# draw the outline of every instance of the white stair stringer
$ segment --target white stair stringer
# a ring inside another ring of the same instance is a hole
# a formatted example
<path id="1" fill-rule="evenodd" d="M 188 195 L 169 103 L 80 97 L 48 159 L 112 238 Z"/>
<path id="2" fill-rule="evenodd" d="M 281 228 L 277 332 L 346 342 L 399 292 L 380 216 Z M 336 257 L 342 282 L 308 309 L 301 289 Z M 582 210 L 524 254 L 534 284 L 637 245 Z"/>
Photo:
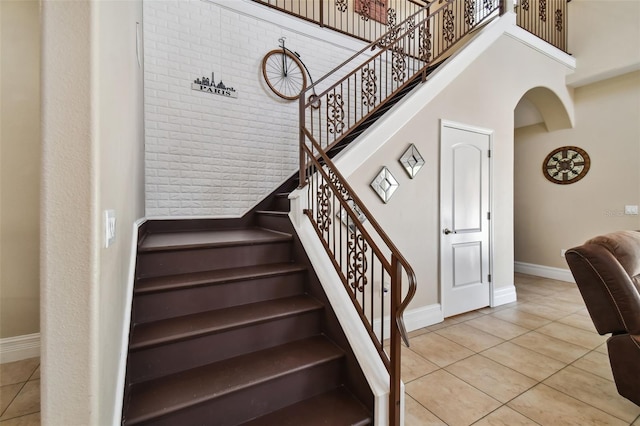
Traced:
<path id="1" fill-rule="evenodd" d="M 372 391 L 374 398 L 374 410 L 373 417 L 375 426 L 382 426 L 387 424 L 389 416 L 389 388 L 390 382 L 389 375 L 366 329 L 346 292 L 336 271 L 309 219 L 303 213 L 306 190 L 298 189 L 290 194 L 289 198 L 291 204 L 290 219 L 329 301 Z M 404 410 L 404 383 L 401 382 L 401 424 L 403 424 Z"/>

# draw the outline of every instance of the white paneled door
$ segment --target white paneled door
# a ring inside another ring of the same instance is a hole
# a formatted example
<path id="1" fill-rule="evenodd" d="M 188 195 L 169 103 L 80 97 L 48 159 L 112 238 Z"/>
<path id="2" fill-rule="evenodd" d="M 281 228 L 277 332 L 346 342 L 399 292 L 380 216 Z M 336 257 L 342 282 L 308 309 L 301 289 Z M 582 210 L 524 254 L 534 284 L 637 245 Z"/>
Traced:
<path id="1" fill-rule="evenodd" d="M 448 317 L 490 305 L 490 169 L 491 132 L 444 122 L 441 128 L 441 188 L 440 201 L 441 235 L 440 239 L 441 255 L 441 300 L 444 316 Z"/>

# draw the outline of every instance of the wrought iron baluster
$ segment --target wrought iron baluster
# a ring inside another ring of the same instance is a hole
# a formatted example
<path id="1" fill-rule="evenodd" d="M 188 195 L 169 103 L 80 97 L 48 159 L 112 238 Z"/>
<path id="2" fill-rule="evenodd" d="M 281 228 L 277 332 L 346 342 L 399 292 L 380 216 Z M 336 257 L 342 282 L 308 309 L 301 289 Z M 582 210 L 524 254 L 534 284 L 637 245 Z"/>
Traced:
<path id="1" fill-rule="evenodd" d="M 370 267 L 371 274 L 370 278 L 372 285 L 370 289 L 370 313 L 371 323 L 373 323 L 375 317 L 374 312 L 375 304 L 374 295 L 375 291 L 373 286 L 375 282 L 375 278 L 374 273 L 375 269 L 375 254 L 373 250 L 371 252 L 371 256 L 370 260 L 371 264 L 371 269 Z"/>
<path id="2" fill-rule="evenodd" d="M 380 302 L 380 315 L 381 319 L 380 334 L 380 344 L 384 345 L 385 334 L 384 333 L 384 322 L 385 300 L 384 283 L 385 273 L 384 266 L 381 262 L 381 268 L 380 272 L 381 276 L 381 288 L 380 295 L 381 293 Z"/>
<path id="3" fill-rule="evenodd" d="M 475 22 L 475 4 L 476 4 L 474 0 L 465 0 L 465 10 L 464 14 L 465 18 L 465 22 L 467 26 L 472 26 Z"/>

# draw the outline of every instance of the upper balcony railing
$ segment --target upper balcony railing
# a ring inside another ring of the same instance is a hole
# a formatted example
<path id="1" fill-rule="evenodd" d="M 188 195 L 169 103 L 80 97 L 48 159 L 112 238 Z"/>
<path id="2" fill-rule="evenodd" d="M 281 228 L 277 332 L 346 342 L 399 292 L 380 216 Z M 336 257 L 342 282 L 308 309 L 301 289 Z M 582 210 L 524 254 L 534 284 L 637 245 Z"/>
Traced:
<path id="1" fill-rule="evenodd" d="M 567 18 L 568 0 L 519 0 L 515 6 L 517 25 L 567 53 Z"/>
<path id="2" fill-rule="evenodd" d="M 371 41 L 375 40 L 388 31 L 389 24 L 403 21 L 430 2 L 419 0 L 253 0 L 306 20 L 365 41 Z"/>
<path id="3" fill-rule="evenodd" d="M 365 41 L 374 41 L 388 31 L 390 27 L 414 14 L 422 7 L 429 5 L 436 6 L 444 2 L 443 0 L 272 0 L 253 0 L 292 15 Z M 567 6 L 570 0 L 514 0 L 514 9 L 517 15 L 517 25 L 562 50 L 567 52 Z"/>
<path id="4" fill-rule="evenodd" d="M 493 17 L 497 16 L 502 6 L 502 0 L 445 0 L 435 2 L 401 21 L 390 22 L 389 31 L 319 79 L 303 93 L 302 100 L 307 102 L 302 105 L 301 124 L 305 129 L 324 150 L 329 150 L 380 108 L 392 97 L 411 83 L 416 78 L 421 76 L 425 79 L 428 68 L 446 59 L 462 39 Z M 311 102 L 310 94 L 315 95 L 315 100 Z"/>

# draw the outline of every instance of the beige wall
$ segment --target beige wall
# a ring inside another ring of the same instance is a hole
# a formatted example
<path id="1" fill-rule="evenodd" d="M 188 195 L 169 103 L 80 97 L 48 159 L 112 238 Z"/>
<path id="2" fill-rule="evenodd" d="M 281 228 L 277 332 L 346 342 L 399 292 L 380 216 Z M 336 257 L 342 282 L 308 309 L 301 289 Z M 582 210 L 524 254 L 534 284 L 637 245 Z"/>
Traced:
<path id="1" fill-rule="evenodd" d="M 40 143 L 40 49 L 39 6 L 38 0 L 0 1 L 0 208 L 0 338 L 14 337 L 39 332 L 39 283 Z"/>
<path id="2" fill-rule="evenodd" d="M 142 72 L 136 57 L 136 22 L 141 22 L 142 1 L 66 2 L 44 0 L 42 6 L 43 88 L 42 92 L 43 120 L 42 271 L 41 289 L 42 305 L 42 424 L 58 425 L 69 424 L 96 425 L 117 424 L 120 413 L 116 410 L 119 386 L 117 381 L 123 355 L 121 344 L 129 330 L 125 320 L 128 311 L 127 300 L 134 222 L 143 215 L 143 173 Z M 108 248 L 103 247 L 103 212 L 106 208 L 115 210 L 117 219 L 115 244 Z"/>
<path id="3" fill-rule="evenodd" d="M 640 78 L 637 71 L 640 67 L 640 2 L 635 0 L 574 0 L 569 5 L 569 50 L 577 61 L 576 72 L 567 77 L 567 83 L 575 88 L 576 116 L 574 129 L 548 132 L 544 126 L 531 126 L 515 130 L 516 150 L 514 156 L 516 174 L 515 261 L 560 268 L 568 268 L 560 254 L 561 250 L 580 244 L 588 238 L 600 233 L 621 229 L 640 228 L 639 216 L 624 216 L 624 205 L 640 205 L 640 186 L 637 163 L 640 158 Z M 591 155 L 592 169 L 584 179 L 574 184 L 563 186 L 546 182 L 541 173 L 542 162 L 551 149 L 572 144 L 584 149 Z"/>
<path id="4" fill-rule="evenodd" d="M 144 165 L 143 83 L 142 50 L 139 50 L 140 63 L 136 55 L 136 23 L 139 23 L 139 49 L 142 49 L 142 0 L 121 2 L 106 1 L 98 2 L 94 14 L 97 21 L 96 44 L 98 51 L 93 69 L 96 84 L 93 88 L 97 96 L 96 107 L 99 153 L 99 197 L 98 212 L 101 216 L 106 209 L 114 209 L 117 218 L 116 241 L 110 248 L 100 248 L 100 280 L 97 304 L 99 317 L 99 336 L 98 351 L 100 403 L 97 424 L 109 424 L 112 418 L 118 419 L 122 414 L 113 410 L 120 407 L 122 395 L 115 393 L 122 384 L 118 382 L 118 369 L 125 360 L 121 355 L 121 342 L 128 343 L 129 323 L 125 322 L 131 309 L 127 302 L 131 296 L 132 288 L 129 273 L 134 264 L 130 263 L 132 252 L 132 238 L 136 238 L 133 223 L 144 216 Z"/>
<path id="5" fill-rule="evenodd" d="M 494 261 L 493 270 L 494 289 L 513 286 L 513 148 L 514 108 L 523 94 L 533 87 L 542 86 L 551 89 L 570 108 L 571 92 L 564 83 L 565 76 L 569 70 L 566 66 L 509 36 L 503 35 L 483 53 L 434 99 L 425 106 L 421 106 L 393 136 L 359 168 L 349 178 L 356 191 L 415 269 L 419 287 L 415 298 L 409 308 L 413 309 L 439 303 L 439 241 L 440 237 L 439 210 L 439 167 L 440 119 L 493 130 L 494 138 L 492 169 L 492 216 Z M 368 185 L 383 165 L 387 166 L 401 185 L 388 204 L 383 204 Z M 410 143 L 414 143 L 427 163 L 413 180 L 409 179 L 397 160 Z M 428 83 L 407 102 L 406 113 L 412 113 L 410 104 L 419 104 L 421 96 L 429 96 L 430 90 Z M 389 122 L 408 119 L 402 116 L 405 110 L 399 109 Z M 377 143 L 375 131 L 363 143 Z M 440 70 L 447 75 L 447 68 Z"/>
<path id="6" fill-rule="evenodd" d="M 560 255 L 561 249 L 567 249 L 582 243 L 587 239 L 602 233 L 626 229 L 640 229 L 640 216 L 624 216 L 624 205 L 640 205 L 640 174 L 638 164 L 640 155 L 640 72 L 636 72 L 575 89 L 576 128 L 550 132 L 540 125 L 525 127 L 517 130 L 515 134 L 515 261 L 567 269 L 566 261 Z M 572 144 L 586 150 L 591 159 L 591 169 L 583 179 L 571 185 L 557 185 L 547 181 L 541 173 L 542 162 L 552 149 Z"/>
<path id="7" fill-rule="evenodd" d="M 580 85 L 594 82 L 601 79 L 640 69 L 640 0 L 572 0 L 568 6 L 569 52 L 577 59 L 578 65 L 575 73 L 568 78 L 568 83 L 572 85 Z"/>
<path id="8" fill-rule="evenodd" d="M 96 323 L 94 316 L 98 267 L 96 260 L 96 219 L 94 212 L 95 173 L 92 166 L 94 149 L 91 120 L 90 6 L 88 2 L 67 2 L 43 1 L 42 6 L 42 133 L 43 153 L 42 171 L 41 306 L 41 358 L 42 362 L 41 395 L 42 423 L 47 424 L 63 424 L 72 420 L 78 424 L 91 424 L 91 416 L 97 409 L 95 377 L 97 351 L 93 348 L 97 340 Z M 68 391 L 60 392 L 61 387 Z"/>

